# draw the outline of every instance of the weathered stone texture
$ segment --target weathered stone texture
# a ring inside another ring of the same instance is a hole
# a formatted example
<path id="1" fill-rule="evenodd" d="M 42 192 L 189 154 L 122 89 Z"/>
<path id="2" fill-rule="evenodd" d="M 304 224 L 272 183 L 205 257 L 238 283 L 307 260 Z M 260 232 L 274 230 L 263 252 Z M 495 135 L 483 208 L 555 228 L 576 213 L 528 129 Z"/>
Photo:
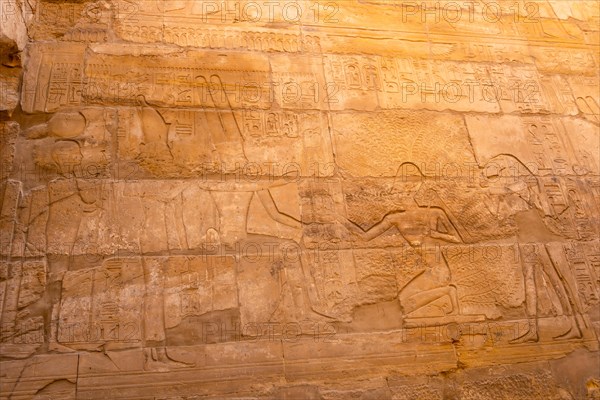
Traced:
<path id="1" fill-rule="evenodd" d="M 600 399 L 600 9 L 594 0 L 503 0 L 481 2 L 372 0 L 258 2 L 247 0 L 0 0 L 0 399 L 387 399 Z"/>

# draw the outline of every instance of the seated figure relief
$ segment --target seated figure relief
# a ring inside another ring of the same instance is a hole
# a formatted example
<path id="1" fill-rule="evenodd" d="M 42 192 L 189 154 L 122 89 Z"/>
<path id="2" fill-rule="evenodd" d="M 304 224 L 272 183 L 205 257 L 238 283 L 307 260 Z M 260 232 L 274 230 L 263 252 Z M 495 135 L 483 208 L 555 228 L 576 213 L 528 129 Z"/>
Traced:
<path id="1" fill-rule="evenodd" d="M 444 243 L 462 243 L 461 238 L 446 214 L 443 210 L 435 207 L 420 207 L 415 204 L 409 206 L 402 210 L 391 212 L 385 215 L 383 219 L 367 230 L 363 229 L 347 219 L 339 218 L 341 222 L 355 235 L 365 241 L 369 241 L 381 235 L 391 229 L 396 229 L 400 236 L 412 247 L 416 249 L 425 249 L 421 257 L 423 270 L 415 276 L 403 287 L 399 289 L 398 298 L 406 319 L 419 321 L 412 317 L 423 318 L 431 322 L 437 318 L 438 323 L 448 323 L 453 321 L 468 320 L 470 316 L 461 315 L 456 286 L 452 283 L 451 272 L 439 244 Z M 428 254 L 430 249 L 436 249 L 432 254 Z M 472 317 L 480 319 L 481 315 Z M 450 304 L 444 305 L 444 301 Z"/>

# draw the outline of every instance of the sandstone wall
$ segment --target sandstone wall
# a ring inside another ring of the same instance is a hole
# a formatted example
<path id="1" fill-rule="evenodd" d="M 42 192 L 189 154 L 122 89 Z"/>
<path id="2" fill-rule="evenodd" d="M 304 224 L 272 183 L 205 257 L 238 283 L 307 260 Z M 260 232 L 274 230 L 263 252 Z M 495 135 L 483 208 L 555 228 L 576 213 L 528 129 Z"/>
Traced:
<path id="1" fill-rule="evenodd" d="M 0 83 L 1 180 L 0 191 L 0 398 L 5 399 L 488 399 L 600 399 L 600 97 L 600 10 L 597 1 L 538 0 L 452 1 L 347 0 L 328 1 L 54 0 L 0 0 L 2 65 Z"/>

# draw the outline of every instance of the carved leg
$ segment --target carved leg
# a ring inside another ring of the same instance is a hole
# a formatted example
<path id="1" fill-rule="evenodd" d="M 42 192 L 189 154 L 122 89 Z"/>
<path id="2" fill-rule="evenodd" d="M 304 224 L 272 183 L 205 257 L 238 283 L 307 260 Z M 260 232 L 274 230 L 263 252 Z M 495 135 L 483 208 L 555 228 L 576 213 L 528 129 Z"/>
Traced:
<path id="1" fill-rule="evenodd" d="M 537 262 L 526 262 L 523 264 L 523 268 L 525 291 L 525 296 L 526 312 L 528 319 L 528 327 L 525 332 L 509 342 L 511 344 L 515 344 L 531 342 L 537 342 L 539 339 L 538 335 L 537 316 L 537 295 L 535 277 L 535 266 L 540 264 Z"/>

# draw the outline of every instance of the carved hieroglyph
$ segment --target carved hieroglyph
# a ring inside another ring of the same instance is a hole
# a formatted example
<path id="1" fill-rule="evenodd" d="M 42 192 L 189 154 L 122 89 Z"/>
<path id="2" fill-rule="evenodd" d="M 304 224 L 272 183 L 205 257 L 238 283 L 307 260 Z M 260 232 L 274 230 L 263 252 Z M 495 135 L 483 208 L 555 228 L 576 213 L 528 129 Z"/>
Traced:
<path id="1" fill-rule="evenodd" d="M 263 399 L 600 399 L 600 76 L 600 12 L 597 1 L 548 0 L 479 2 L 371 0 L 318 1 L 180 0 L 1 0 L 0 5 L 0 399 L 198 399 L 202 398 Z"/>

